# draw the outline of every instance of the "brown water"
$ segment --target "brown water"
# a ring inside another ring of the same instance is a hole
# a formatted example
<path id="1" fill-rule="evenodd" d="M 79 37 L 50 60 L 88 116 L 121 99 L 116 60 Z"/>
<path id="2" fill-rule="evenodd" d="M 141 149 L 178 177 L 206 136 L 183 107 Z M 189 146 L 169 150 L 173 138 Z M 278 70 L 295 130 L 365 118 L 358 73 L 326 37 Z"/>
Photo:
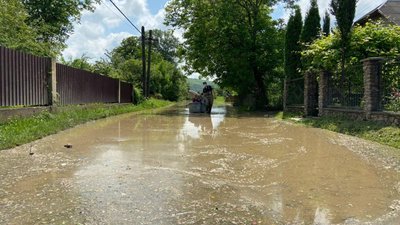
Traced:
<path id="1" fill-rule="evenodd" d="M 211 116 L 203 115 L 194 116 L 180 109 L 156 115 L 126 115 L 93 122 L 78 127 L 15 149 L 0 152 L 0 224 L 309 224 L 399 224 L 400 177 L 395 168 L 398 164 L 398 159 L 385 160 L 364 152 L 388 151 L 392 149 L 353 138 L 324 131 L 293 125 L 261 115 L 225 115 L 224 108 L 216 108 Z M 70 149 L 62 147 L 68 143 L 74 147 Z M 36 154 L 29 157 L 29 148 Z"/>

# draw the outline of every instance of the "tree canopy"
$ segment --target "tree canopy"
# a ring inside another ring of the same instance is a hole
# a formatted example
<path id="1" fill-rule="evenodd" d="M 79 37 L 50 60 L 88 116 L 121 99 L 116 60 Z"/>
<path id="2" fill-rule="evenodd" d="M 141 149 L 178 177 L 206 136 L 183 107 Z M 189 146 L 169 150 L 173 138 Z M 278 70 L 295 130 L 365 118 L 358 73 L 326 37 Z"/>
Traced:
<path id="1" fill-rule="evenodd" d="M 395 25 L 384 25 L 383 22 L 369 22 L 362 26 L 356 26 L 354 29 L 349 42 L 349 54 L 345 57 L 345 62 L 347 66 L 359 64 L 361 60 L 370 57 L 392 57 L 399 56 L 400 52 L 400 27 Z M 340 42 L 341 38 L 340 33 L 336 31 L 329 36 L 318 39 L 305 50 L 302 53 L 302 58 L 308 68 L 318 70 L 325 70 L 336 71 L 339 67 L 341 56 Z"/>
<path id="2" fill-rule="evenodd" d="M 42 56 L 48 56 L 55 57 L 60 55 L 62 50 L 66 47 L 65 43 L 70 34 L 73 32 L 73 23 L 79 21 L 83 10 L 93 10 L 96 3 L 100 2 L 100 0 L 0 0 L 1 6 L 0 11 L 1 15 L 0 20 L 0 44 L 9 48 L 20 50 Z"/>
<path id="3" fill-rule="evenodd" d="M 267 80 L 272 79 L 276 72 L 276 68 L 283 63 L 283 37 L 277 21 L 272 20 L 270 15 L 272 11 L 271 6 L 278 1 L 260 0 L 232 0 L 218 1 L 206 0 L 202 1 L 180 0 L 171 0 L 167 7 L 166 24 L 185 30 L 184 36 L 185 40 L 182 53 L 186 61 L 186 69 L 190 72 L 196 72 L 204 76 L 214 77 L 221 86 L 235 91 L 242 97 L 253 95 L 255 99 L 255 106 L 260 108 L 268 104 L 267 91 Z"/>
<path id="4" fill-rule="evenodd" d="M 0 45 L 10 48 L 27 52 L 32 53 L 37 55 L 50 56 L 50 45 L 47 43 L 38 43 L 36 40 L 39 36 L 36 30 L 26 24 L 26 19 L 27 21 L 29 15 L 19 0 L 0 0 L 0 15 Z"/>

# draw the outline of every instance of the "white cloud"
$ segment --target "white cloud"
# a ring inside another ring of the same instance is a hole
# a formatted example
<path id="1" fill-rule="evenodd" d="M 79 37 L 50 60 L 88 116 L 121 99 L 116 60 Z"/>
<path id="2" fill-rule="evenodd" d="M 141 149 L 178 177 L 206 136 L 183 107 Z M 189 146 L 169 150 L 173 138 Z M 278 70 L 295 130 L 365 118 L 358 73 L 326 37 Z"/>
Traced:
<path id="1" fill-rule="evenodd" d="M 97 6 L 96 10 L 92 12 L 85 11 L 82 16 L 81 23 L 79 24 L 75 24 L 75 31 L 70 37 L 67 42 L 68 47 L 63 53 L 64 58 L 76 58 L 81 56 L 84 54 L 92 59 L 93 61 L 103 57 L 106 50 L 111 50 L 115 47 L 118 46 L 123 39 L 130 36 L 139 34 L 125 19 L 110 2 L 106 0 L 102 0 L 101 4 Z M 143 24 L 148 29 L 166 29 L 166 27 L 163 23 L 165 15 L 165 10 L 161 9 L 153 16 L 148 6 L 148 0 L 114 0 L 115 3 L 136 26 L 140 29 Z"/>

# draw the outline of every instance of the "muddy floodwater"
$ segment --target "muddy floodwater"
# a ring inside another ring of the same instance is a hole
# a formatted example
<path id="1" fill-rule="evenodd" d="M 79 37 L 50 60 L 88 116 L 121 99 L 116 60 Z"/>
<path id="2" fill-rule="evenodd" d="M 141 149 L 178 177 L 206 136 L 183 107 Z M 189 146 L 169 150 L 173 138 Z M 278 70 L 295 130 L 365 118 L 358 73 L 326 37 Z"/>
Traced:
<path id="1" fill-rule="evenodd" d="M 400 194 L 399 157 L 392 153 L 397 151 L 387 147 L 347 136 L 279 121 L 262 114 L 237 115 L 226 111 L 224 107 L 214 108 L 211 115 L 192 115 L 184 107 L 171 109 L 155 115 L 124 115 L 92 122 L 17 148 L 0 152 L 0 224 L 189 224 L 342 224 L 400 224 Z M 70 144 L 73 148 L 65 148 L 65 144 Z"/>

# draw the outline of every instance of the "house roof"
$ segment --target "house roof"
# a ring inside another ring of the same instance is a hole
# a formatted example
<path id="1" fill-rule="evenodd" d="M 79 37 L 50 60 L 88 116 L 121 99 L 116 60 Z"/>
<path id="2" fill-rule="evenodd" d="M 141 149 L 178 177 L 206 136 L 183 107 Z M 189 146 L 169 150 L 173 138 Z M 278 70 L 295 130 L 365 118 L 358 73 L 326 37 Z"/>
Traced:
<path id="1" fill-rule="evenodd" d="M 378 14 L 382 16 L 389 21 L 394 23 L 398 25 L 400 25 L 400 0 L 387 0 L 381 4 L 364 15 L 357 19 L 355 23 L 360 23 L 371 17 L 371 15 L 375 15 Z"/>

